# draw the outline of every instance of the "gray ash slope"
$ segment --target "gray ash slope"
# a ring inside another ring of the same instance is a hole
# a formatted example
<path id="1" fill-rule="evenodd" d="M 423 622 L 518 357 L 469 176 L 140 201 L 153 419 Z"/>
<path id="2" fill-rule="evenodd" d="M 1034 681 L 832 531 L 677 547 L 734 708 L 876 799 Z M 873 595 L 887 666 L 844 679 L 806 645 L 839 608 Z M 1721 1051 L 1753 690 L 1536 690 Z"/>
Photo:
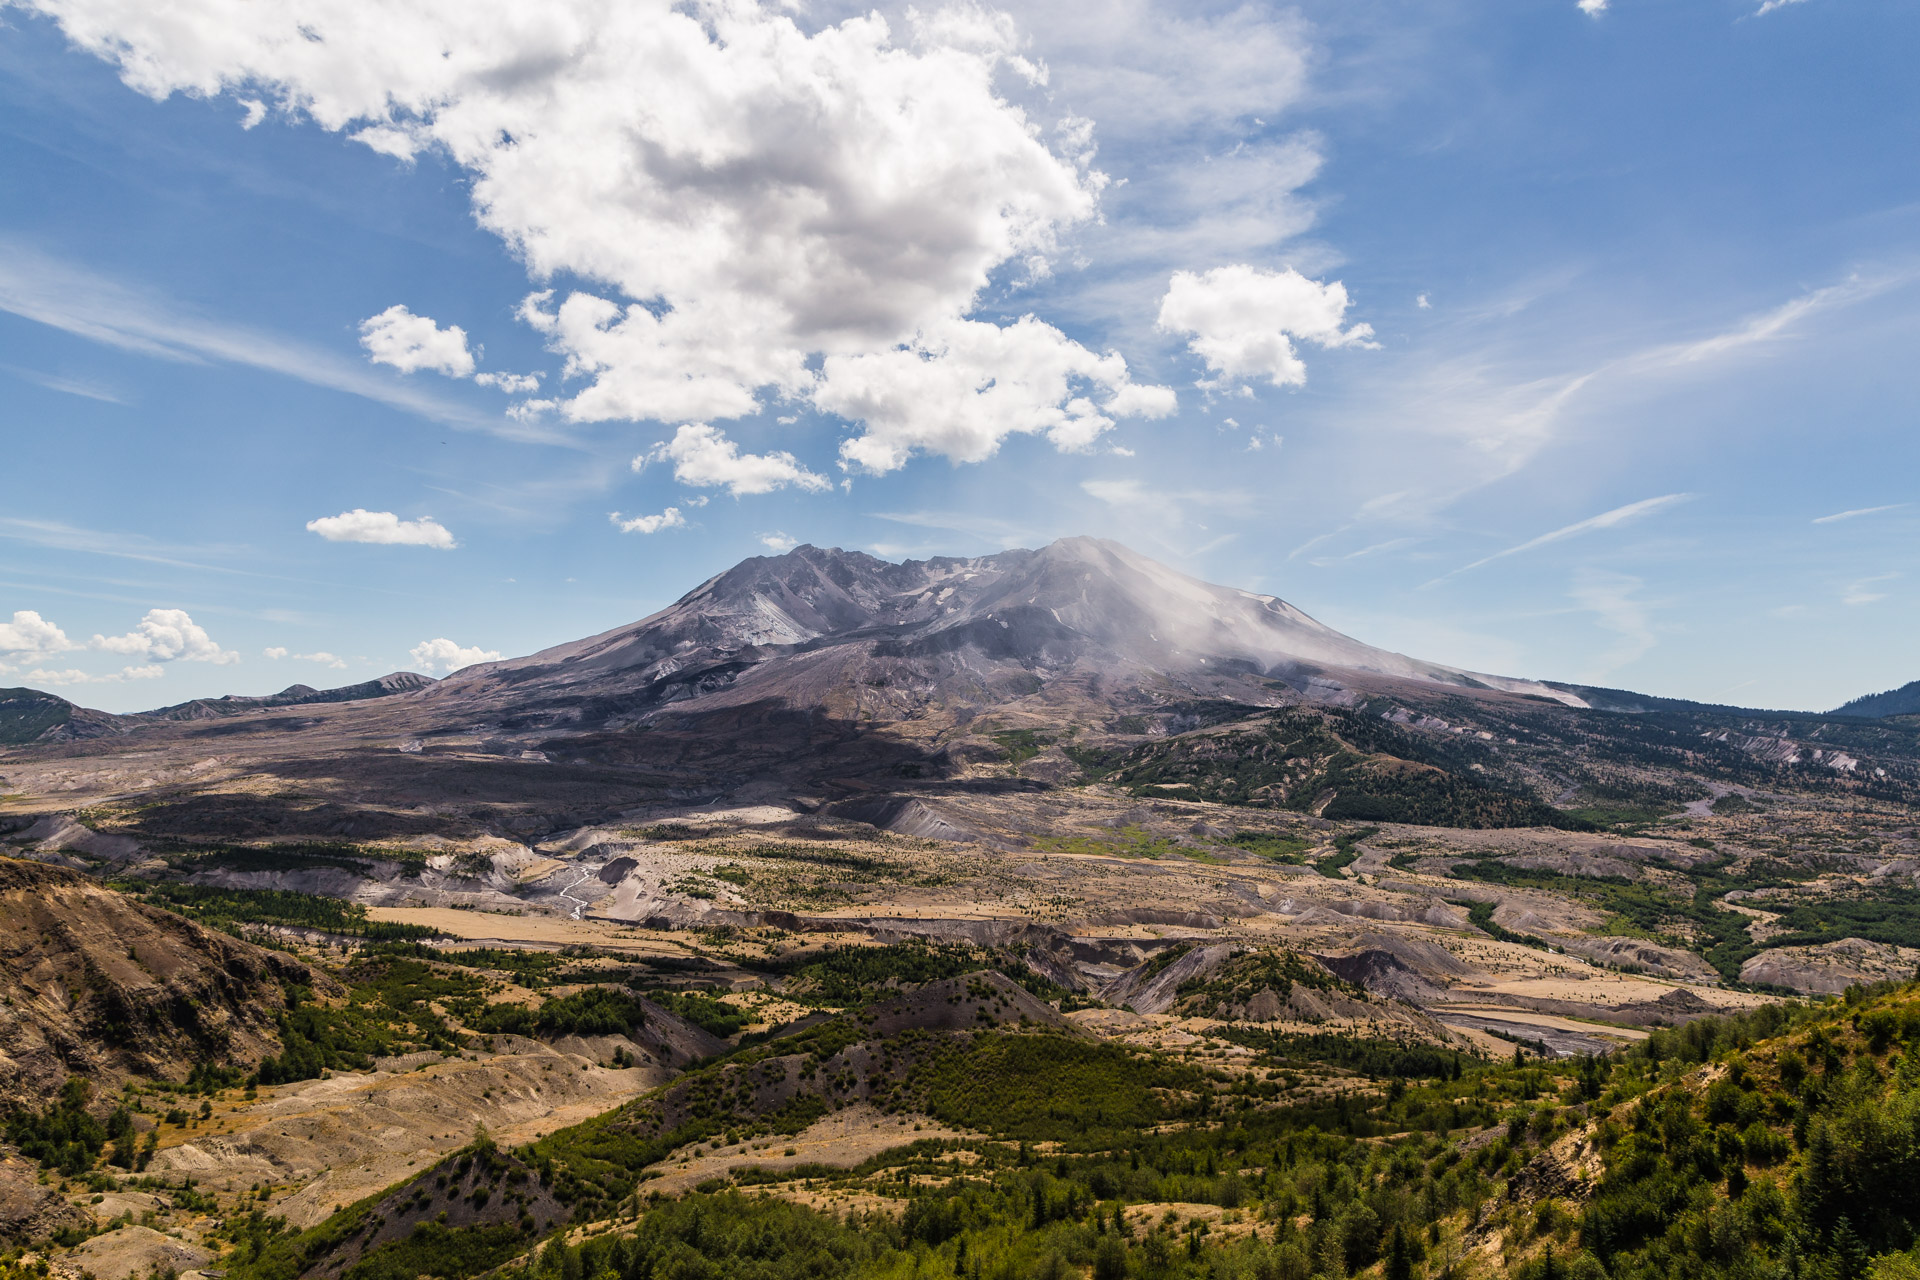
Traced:
<path id="1" fill-rule="evenodd" d="M 1337 697 L 1358 676 L 1533 695 L 1578 705 L 1575 699 L 1536 682 L 1472 673 L 1375 648 L 1336 632 L 1275 597 L 1202 583 L 1109 541 L 1070 537 L 1041 548 L 975 558 L 889 563 L 864 554 L 802 546 L 783 556 L 749 559 L 645 620 L 522 658 L 467 668 L 421 697 L 422 710 L 453 706 L 497 716 L 506 731 L 629 728 L 671 708 L 712 710 L 767 701 L 897 722 L 950 712 L 962 722 L 985 709 L 1042 693 L 1057 680 L 1079 694 L 1123 706 L 1134 691 L 1153 703 L 1181 693 L 1196 697 L 1266 693 L 1248 700 L 1278 702 L 1267 681 L 1301 694 Z"/>

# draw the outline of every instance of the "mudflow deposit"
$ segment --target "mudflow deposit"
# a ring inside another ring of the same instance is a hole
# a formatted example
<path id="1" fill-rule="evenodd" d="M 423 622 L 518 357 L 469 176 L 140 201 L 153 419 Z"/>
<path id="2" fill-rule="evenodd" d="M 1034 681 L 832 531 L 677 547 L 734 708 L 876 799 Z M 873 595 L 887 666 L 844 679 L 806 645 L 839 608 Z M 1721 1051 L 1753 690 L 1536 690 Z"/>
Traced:
<path id="1" fill-rule="evenodd" d="M 1920 716 L 1889 694 L 1828 714 L 1766 712 L 1461 670 L 1365 646 L 1275 598 L 1198 582 L 1110 542 L 1071 538 L 1038 550 L 900 564 L 813 546 L 742 563 L 641 622 L 436 681 L 416 674 L 109 716 L 30 689 L 0 690 L 0 1077 L 15 1105 L 0 1166 L 0 1232 L 98 1280 L 205 1269 L 263 1279 L 460 1280 L 498 1268 L 602 1266 L 590 1243 L 676 1231 L 672 1198 L 750 1187 L 781 1204 L 913 1225 L 931 1189 L 1019 1190 L 1030 1234 L 1067 1221 L 1124 1243 L 1120 1265 L 1150 1275 L 1226 1243 L 1350 1272 L 1394 1263 L 1399 1218 L 1327 1247 L 1316 1192 L 1276 1188 L 1304 1147 L 1213 1148 L 1223 1107 L 1262 1134 L 1308 1123 L 1331 1144 L 1413 1129 L 1470 1137 L 1468 1166 L 1506 1180 L 1507 1196 L 1406 1217 L 1423 1265 L 1531 1266 L 1559 1240 L 1545 1208 L 1606 1174 L 1591 1144 L 1599 1108 L 1531 1130 L 1507 1110 L 1594 1081 L 1593 1061 L 1659 1063 L 1670 1028 L 1805 1016 L 1832 994 L 1912 977 L 1920 957 Z M 1074 1171 L 1122 1132 L 1202 1145 L 1160 1154 L 1152 1194 Z M 961 1269 L 978 1213 L 914 1237 Z M 1108 1267 L 1060 1242 L 1011 1267 Z M 1408 1119 L 1421 1087 L 1452 1109 Z"/>

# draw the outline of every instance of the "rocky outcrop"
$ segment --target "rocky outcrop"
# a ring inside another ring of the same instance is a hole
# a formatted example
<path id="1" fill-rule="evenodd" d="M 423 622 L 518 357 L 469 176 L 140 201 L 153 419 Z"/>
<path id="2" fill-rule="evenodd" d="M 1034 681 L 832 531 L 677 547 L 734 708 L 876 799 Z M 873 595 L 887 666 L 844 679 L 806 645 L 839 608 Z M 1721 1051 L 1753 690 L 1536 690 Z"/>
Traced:
<path id="1" fill-rule="evenodd" d="M 76 1248 L 67 1260 L 98 1280 L 136 1280 L 140 1277 L 166 1275 L 197 1268 L 211 1261 L 214 1255 L 208 1250 L 145 1226 L 129 1225 L 92 1238 Z"/>
<path id="2" fill-rule="evenodd" d="M 1860 983 L 1912 978 L 1920 961 L 1920 950 L 1852 938 L 1815 946 L 1783 947 L 1764 951 L 1746 961 L 1740 973 L 1742 982 L 1787 988 L 1807 994 L 1834 994 Z"/>
<path id="3" fill-rule="evenodd" d="M 1635 938 L 1619 937 L 1555 936 L 1552 941 L 1565 952 L 1616 969 L 1687 981 L 1718 984 L 1718 972 L 1697 954 Z"/>
<path id="4" fill-rule="evenodd" d="M 91 1219 L 53 1189 L 38 1182 L 36 1164 L 17 1156 L 0 1154 L 0 1241 L 16 1245 L 42 1240 L 62 1229 L 89 1226 Z"/>

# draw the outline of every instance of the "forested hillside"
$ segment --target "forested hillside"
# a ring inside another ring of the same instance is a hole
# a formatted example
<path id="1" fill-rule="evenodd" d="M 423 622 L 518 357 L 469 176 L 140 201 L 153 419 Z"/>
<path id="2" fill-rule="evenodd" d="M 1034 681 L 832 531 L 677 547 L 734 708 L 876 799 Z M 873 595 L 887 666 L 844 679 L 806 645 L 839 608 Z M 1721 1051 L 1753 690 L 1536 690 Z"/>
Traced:
<path id="1" fill-rule="evenodd" d="M 1278 1049 L 1237 1070 L 1198 1069 L 1088 1041 L 1056 1027 L 986 1025 L 937 1051 L 883 1039 L 872 1056 L 848 1053 L 867 1014 L 712 1065 L 651 1100 L 508 1153 L 485 1140 L 412 1179 L 297 1235 L 259 1213 L 230 1222 L 235 1280 L 414 1280 L 415 1276 L 650 1277 L 848 1278 L 932 1276 L 1295 1279 L 1354 1276 L 1687 1277 L 1803 1276 L 1839 1280 L 1920 1276 L 1914 1254 L 1920 1196 L 1920 987 L 1906 983 L 1805 1007 L 1774 1006 L 1661 1031 L 1613 1058 L 1480 1060 L 1439 1054 L 1414 1067 L 1426 1076 L 1341 1074 L 1307 1096 L 1285 1096 L 1307 1062 Z M 852 1167 L 758 1168 L 754 1157 L 857 1093 L 878 1100 L 883 1111 L 941 1116 L 979 1132 L 974 1139 L 913 1139 Z M 648 1193 L 663 1156 L 692 1143 L 740 1153 L 731 1170 L 676 1198 Z M 820 1089 L 763 1097 L 748 1086 L 770 1062 L 796 1052 L 819 1073 Z M 975 980 L 956 989 L 969 1009 L 1013 1007 L 1015 987 Z M 15 1138 L 32 1150 L 32 1122 Z"/>

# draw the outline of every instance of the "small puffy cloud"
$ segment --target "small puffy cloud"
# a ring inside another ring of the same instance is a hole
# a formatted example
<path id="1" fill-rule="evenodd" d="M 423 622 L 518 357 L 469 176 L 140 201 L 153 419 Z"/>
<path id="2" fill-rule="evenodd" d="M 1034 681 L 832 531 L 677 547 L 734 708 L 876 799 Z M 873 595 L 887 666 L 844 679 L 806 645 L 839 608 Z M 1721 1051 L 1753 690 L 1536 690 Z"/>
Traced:
<path id="1" fill-rule="evenodd" d="M 289 650 L 282 646 L 271 646 L 263 649 L 263 656 L 271 660 L 280 660 L 288 656 Z"/>
<path id="2" fill-rule="evenodd" d="M 430 671 L 437 668 L 450 672 L 478 663 L 500 660 L 500 652 L 473 647 L 463 647 L 448 638 L 441 637 L 421 642 L 409 651 L 416 664 Z"/>
<path id="3" fill-rule="evenodd" d="M 429 547 L 445 550 L 458 546 L 452 534 L 429 516 L 411 521 L 401 520 L 395 513 L 357 509 L 335 516 L 316 518 L 304 526 L 329 541 Z"/>
<path id="4" fill-rule="evenodd" d="M 1210 391 L 1226 390 L 1260 377 L 1277 387 L 1304 385 L 1307 369 L 1294 348 L 1295 339 L 1328 348 L 1371 344 L 1373 330 L 1367 323 L 1341 328 L 1350 300 L 1340 281 L 1323 284 L 1306 278 L 1291 268 L 1275 271 L 1235 264 L 1201 273 L 1174 272 L 1159 312 L 1157 327 L 1166 332 L 1188 335 L 1188 347 L 1216 376 L 1195 384 Z"/>
<path id="5" fill-rule="evenodd" d="M 1419 309 L 1431 309 L 1432 305 L 1429 295 L 1425 293 L 1420 293 L 1416 299 L 1416 307 Z"/>
<path id="6" fill-rule="evenodd" d="M 224 665 L 241 661 L 238 652 L 222 649 L 199 624 L 195 623 L 186 611 L 178 609 L 151 609 L 134 630 L 126 635 L 112 637 L 96 634 L 90 642 L 90 648 L 143 658 L 151 662 L 183 661 L 202 662 Z"/>
<path id="7" fill-rule="evenodd" d="M 1609 0 L 1577 0 L 1577 7 L 1584 13 L 1592 17 L 1598 17 L 1608 9 Z M 1787 2 L 1787 0 L 1778 0 L 1778 2 Z"/>
<path id="8" fill-rule="evenodd" d="M 813 399 L 817 407 L 864 424 L 864 433 L 841 444 L 842 466 L 875 475 L 897 470 L 916 452 L 938 454 L 956 462 L 980 462 L 993 455 L 1009 434 L 1044 434 L 1061 452 L 1085 451 L 1120 417 L 1164 417 L 1177 409 L 1176 397 L 1170 388 L 1132 383 L 1125 360 L 1116 353 L 1096 354 L 1032 315 L 1006 326 L 963 320 L 923 334 L 910 343 L 879 352 L 826 358 Z"/>
<path id="9" fill-rule="evenodd" d="M 346 669 L 348 665 L 345 660 L 326 651 L 317 651 L 312 653 L 292 655 L 298 660 L 316 663 L 334 669 Z"/>
<path id="10" fill-rule="evenodd" d="M 758 539 L 762 545 L 779 554 L 783 554 L 791 550 L 798 545 L 798 540 L 780 532 L 760 534 Z"/>
<path id="11" fill-rule="evenodd" d="M 428 370 L 463 379 L 474 373 L 474 358 L 467 344 L 467 334 L 458 326 L 440 327 L 431 318 L 414 314 L 406 306 L 397 304 L 361 323 L 361 344 L 372 362 L 389 365 L 405 373 Z"/>
<path id="12" fill-rule="evenodd" d="M 479 385 L 498 389 L 509 394 L 530 394 L 539 390 L 540 374 L 519 374 L 488 372 L 474 374 L 473 381 Z"/>
<path id="13" fill-rule="evenodd" d="M 266 105 L 257 99 L 240 99 L 239 104 L 245 112 L 241 124 L 242 130 L 251 130 L 263 122 L 268 112 Z"/>
<path id="14" fill-rule="evenodd" d="M 0 623 L 0 652 L 27 661 L 43 660 L 47 656 L 76 648 L 61 629 L 32 610 L 14 611 L 11 623 Z"/>
<path id="15" fill-rule="evenodd" d="M 691 423 L 680 426 L 673 439 L 634 459 L 633 468 L 637 471 L 654 462 L 671 462 L 676 481 L 698 487 L 726 487 L 734 497 L 762 494 L 790 486 L 812 491 L 830 490 L 832 481 L 803 467 L 792 454 L 782 451 L 760 455 L 743 453 L 721 430 L 702 423 Z"/>
<path id="16" fill-rule="evenodd" d="M 686 522 L 678 507 L 669 507 L 656 515 L 646 515 L 624 519 L 618 511 L 610 513 L 610 521 L 623 533 L 651 534 L 667 528 L 684 526 Z"/>

